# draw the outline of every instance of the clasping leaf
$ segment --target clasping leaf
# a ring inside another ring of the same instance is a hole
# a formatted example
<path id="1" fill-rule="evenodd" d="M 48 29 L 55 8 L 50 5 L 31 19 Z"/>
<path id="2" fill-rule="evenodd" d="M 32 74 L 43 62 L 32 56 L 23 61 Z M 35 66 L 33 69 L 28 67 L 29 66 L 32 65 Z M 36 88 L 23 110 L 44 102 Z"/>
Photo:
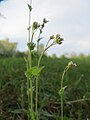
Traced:
<path id="1" fill-rule="evenodd" d="M 37 77 L 40 73 L 44 67 L 39 67 L 39 68 L 35 66 L 36 67 L 33 67 L 27 70 L 26 75 L 28 78 Z"/>

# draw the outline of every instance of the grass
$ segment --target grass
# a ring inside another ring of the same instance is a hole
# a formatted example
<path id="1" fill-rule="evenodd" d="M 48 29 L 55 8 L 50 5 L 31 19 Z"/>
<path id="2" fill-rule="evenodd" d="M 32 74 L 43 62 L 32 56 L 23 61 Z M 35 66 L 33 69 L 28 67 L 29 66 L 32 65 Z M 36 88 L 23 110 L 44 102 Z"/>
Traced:
<path id="1" fill-rule="evenodd" d="M 89 82 L 90 74 L 90 57 L 79 58 L 66 59 L 68 58 L 60 58 L 44 57 L 42 60 L 41 65 L 45 67 L 40 76 L 39 89 L 39 103 L 38 107 L 39 111 L 40 119 L 47 120 L 45 119 L 59 120 L 60 118 L 60 98 L 58 92 L 60 88 L 60 79 L 62 75 L 62 72 L 69 61 L 74 61 L 78 66 L 73 70 L 70 69 L 67 73 L 64 79 L 64 86 L 68 86 L 65 91 L 64 102 L 64 120 L 66 116 L 67 120 L 68 119 L 72 118 L 73 120 L 78 118 L 85 119 L 89 118 L 90 114 L 90 104 L 89 100 L 87 101 L 83 100 L 78 102 L 68 102 L 70 101 L 82 99 L 90 98 L 90 87 Z M 14 119 L 19 119 L 22 117 L 27 120 L 27 115 L 25 110 L 21 110 L 23 105 L 26 110 L 28 104 L 26 100 L 27 100 L 26 92 L 26 78 L 24 74 L 24 70 L 26 70 L 26 67 L 25 62 L 23 58 L 1 58 L 0 61 L 0 90 L 0 117 L 1 120 L 8 119 L 15 117 Z M 23 101 L 22 103 L 21 93 L 23 93 L 25 97 L 24 96 Z M 36 64 L 37 62 L 34 58 L 33 60 L 33 64 Z M 21 87 L 21 86 L 22 81 L 24 85 L 24 87 Z M 23 113 L 23 117 L 22 115 L 21 113 Z"/>

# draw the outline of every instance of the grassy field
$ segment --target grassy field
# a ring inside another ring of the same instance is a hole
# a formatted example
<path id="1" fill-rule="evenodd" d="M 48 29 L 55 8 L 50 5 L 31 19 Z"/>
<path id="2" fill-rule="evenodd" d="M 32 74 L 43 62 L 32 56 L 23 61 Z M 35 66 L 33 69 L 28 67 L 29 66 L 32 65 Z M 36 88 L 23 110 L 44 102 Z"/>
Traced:
<path id="1" fill-rule="evenodd" d="M 90 95 L 90 57 L 85 57 L 67 58 L 63 57 L 59 58 L 48 57 L 44 57 L 41 64 L 45 67 L 42 72 L 42 73 L 39 78 L 39 104 L 38 109 L 39 107 L 40 120 L 60 120 L 60 97 L 58 93 L 58 92 L 60 88 L 60 82 L 62 74 L 64 69 L 68 63 L 71 60 L 77 64 L 77 67 L 73 69 L 73 68 L 69 70 L 64 79 L 64 85 L 68 85 L 65 91 L 64 100 L 64 119 L 67 120 L 85 120 L 90 119 L 90 99 L 89 101 Z M 0 120 L 27 120 L 27 116 L 26 112 L 27 106 L 27 100 L 26 81 L 25 73 L 26 69 L 26 64 L 24 59 L 22 58 L 15 58 L 11 57 L 13 58 L 0 58 Z M 33 59 L 33 60 L 33 65 L 35 65 L 37 60 Z"/>

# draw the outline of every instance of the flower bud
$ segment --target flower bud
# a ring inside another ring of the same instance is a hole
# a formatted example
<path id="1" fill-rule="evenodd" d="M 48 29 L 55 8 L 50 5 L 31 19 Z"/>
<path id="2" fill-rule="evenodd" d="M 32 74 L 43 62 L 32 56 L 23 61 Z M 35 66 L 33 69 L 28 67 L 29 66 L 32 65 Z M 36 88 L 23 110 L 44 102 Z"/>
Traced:
<path id="1" fill-rule="evenodd" d="M 35 30 L 40 27 L 40 24 L 37 22 L 33 22 L 33 26 L 32 24 L 33 30 Z"/>
<path id="2" fill-rule="evenodd" d="M 43 23 L 47 23 L 48 21 L 48 19 L 47 21 L 45 17 L 43 20 Z"/>
<path id="3" fill-rule="evenodd" d="M 69 67 L 76 67 L 77 66 L 75 62 L 74 64 L 71 60 L 68 64 Z"/>
<path id="4" fill-rule="evenodd" d="M 54 39 L 55 38 L 53 34 L 51 37 L 50 35 L 50 40 Z"/>
<path id="5" fill-rule="evenodd" d="M 63 38 L 60 38 L 60 34 L 57 34 L 55 38 L 55 42 L 58 44 L 62 44 Z"/>

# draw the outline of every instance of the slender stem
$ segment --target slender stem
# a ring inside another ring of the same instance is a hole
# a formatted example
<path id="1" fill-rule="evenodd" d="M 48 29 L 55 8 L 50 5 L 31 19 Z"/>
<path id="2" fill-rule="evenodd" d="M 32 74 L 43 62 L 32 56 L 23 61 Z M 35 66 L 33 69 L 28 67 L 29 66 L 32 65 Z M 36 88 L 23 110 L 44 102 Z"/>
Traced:
<path id="1" fill-rule="evenodd" d="M 28 42 L 30 42 L 30 29 L 31 17 L 31 11 L 29 9 L 29 21 L 28 25 L 29 27 L 28 38 Z M 32 4 L 32 0 L 30 0 L 30 6 Z"/>
<path id="2" fill-rule="evenodd" d="M 61 120 L 63 120 L 63 94 L 61 94 Z M 63 88 L 63 82 L 65 74 L 66 71 L 64 70 L 61 81 L 61 91 Z"/>
<path id="3" fill-rule="evenodd" d="M 33 42 L 34 32 L 34 30 L 32 30 L 31 42 Z"/>
<path id="4" fill-rule="evenodd" d="M 64 70 L 62 75 L 61 82 L 61 90 L 63 87 L 63 82 L 66 71 L 67 70 Z"/>
<path id="5" fill-rule="evenodd" d="M 38 120 L 38 86 L 39 82 L 38 84 L 38 77 L 40 76 L 37 76 L 36 81 L 36 100 L 35 109 L 37 120 Z M 43 56 L 43 55 L 47 49 L 46 49 L 50 40 L 49 39 L 45 47 L 45 48 L 41 54 L 38 61 L 38 67 L 37 65 L 38 69 L 40 67 L 40 63 Z"/>
<path id="6" fill-rule="evenodd" d="M 37 120 L 38 120 L 38 83 L 39 85 L 38 81 L 38 77 L 40 76 L 37 76 L 36 81 L 36 101 L 35 108 L 36 116 Z M 43 51 L 39 59 L 38 63 L 38 67 L 39 69 L 41 59 L 45 51 Z"/>
<path id="7" fill-rule="evenodd" d="M 38 120 L 38 77 L 37 75 L 36 82 L 36 102 L 35 107 L 36 117 L 37 119 L 35 120 Z"/>
<path id="8" fill-rule="evenodd" d="M 38 69 L 40 65 L 40 63 L 42 58 L 44 53 L 45 53 L 45 49 L 40 56 L 38 62 Z"/>
<path id="9" fill-rule="evenodd" d="M 39 41 L 37 41 L 37 52 L 39 55 Z M 39 31 L 38 40 L 39 40 L 41 33 Z"/>
<path id="10" fill-rule="evenodd" d="M 63 90 L 63 85 L 64 77 L 69 68 L 69 66 L 66 66 L 66 67 L 63 72 L 61 80 L 61 90 Z M 63 120 L 63 111 L 64 105 L 63 107 L 64 100 L 63 102 L 64 96 L 64 91 L 61 95 L 61 120 Z"/>
<path id="11" fill-rule="evenodd" d="M 54 45 L 54 43 L 51 44 L 47 47 L 46 47 L 45 51 Z"/>
<path id="12" fill-rule="evenodd" d="M 61 94 L 61 120 L 63 120 L 63 96 Z"/>
<path id="13" fill-rule="evenodd" d="M 31 79 L 27 78 L 27 84 L 28 98 L 28 120 L 30 120 L 30 108 L 32 113 L 33 109 L 33 101 L 32 103 L 33 99 L 32 97 L 33 95 L 32 86 L 32 82 L 31 78 L 29 78 Z M 30 31 L 31 33 L 30 29 L 31 17 L 31 11 L 29 9 L 29 20 L 28 27 L 29 25 L 28 34 L 28 43 L 32 42 L 31 41 L 30 36 Z M 32 68 L 31 67 L 31 51 L 28 47 L 28 69 Z M 32 4 L 32 0 L 30 0 L 30 6 Z"/>
<path id="14" fill-rule="evenodd" d="M 29 79 L 27 77 L 27 89 L 28 101 L 28 120 L 29 120 L 30 116 L 29 112 L 30 106 L 29 101 L 30 103 L 30 99 L 29 86 Z"/>
<path id="15" fill-rule="evenodd" d="M 29 120 L 30 116 L 29 112 L 30 106 L 30 95 L 29 91 L 30 83 L 29 78 L 27 78 L 27 90 L 28 102 L 28 120 Z M 28 72 L 29 66 L 28 61 L 26 61 L 27 70 Z M 29 59 L 28 58 L 28 60 L 29 60 Z"/>
<path id="16" fill-rule="evenodd" d="M 29 78 L 27 78 L 27 89 L 28 101 L 28 120 L 29 120 L 30 116 L 29 111 L 30 105 L 29 104 L 30 100 L 29 87 Z M 28 69 L 29 65 L 28 67 L 28 62 L 25 57 L 26 64 L 27 70 L 28 71 L 29 67 Z"/>
<path id="17" fill-rule="evenodd" d="M 31 112 L 33 112 L 33 90 L 32 83 L 32 79 L 30 79 L 30 96 L 31 108 Z"/>
<path id="18" fill-rule="evenodd" d="M 48 42 L 46 44 L 45 48 L 41 54 L 38 61 L 38 68 L 39 68 L 41 60 L 43 56 L 43 55 L 47 49 L 51 47 L 53 44 L 53 43 L 48 47 L 47 47 L 50 41 L 49 39 Z"/>
<path id="19" fill-rule="evenodd" d="M 28 27 L 29 25 L 28 36 L 28 43 L 32 42 L 31 41 L 30 36 L 30 29 L 31 17 L 31 11 L 29 9 L 29 20 Z M 31 51 L 32 50 L 28 49 L 28 60 L 29 68 L 31 68 Z M 30 6 L 32 4 L 32 0 L 30 0 Z"/>

